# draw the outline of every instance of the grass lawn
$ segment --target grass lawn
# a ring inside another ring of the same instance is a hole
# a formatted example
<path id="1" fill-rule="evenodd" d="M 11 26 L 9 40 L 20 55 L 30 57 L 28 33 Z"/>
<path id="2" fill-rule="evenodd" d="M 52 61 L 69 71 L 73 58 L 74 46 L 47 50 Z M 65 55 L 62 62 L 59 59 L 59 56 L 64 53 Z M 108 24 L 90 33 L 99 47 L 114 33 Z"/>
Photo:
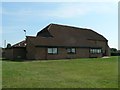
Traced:
<path id="1" fill-rule="evenodd" d="M 2 64 L 2 87 L 5 88 L 118 88 L 118 58 L 116 57 L 111 57 L 109 58 L 98 58 L 82 59 L 78 59 L 62 60 L 36 61 L 17 62 L 13 61 L 3 61 Z"/>

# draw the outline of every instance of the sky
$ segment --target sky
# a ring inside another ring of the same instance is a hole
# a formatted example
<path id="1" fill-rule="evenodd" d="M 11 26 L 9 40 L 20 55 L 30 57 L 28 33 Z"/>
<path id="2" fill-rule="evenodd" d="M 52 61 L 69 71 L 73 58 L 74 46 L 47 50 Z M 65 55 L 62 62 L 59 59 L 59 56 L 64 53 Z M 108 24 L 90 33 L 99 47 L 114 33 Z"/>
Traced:
<path id="1" fill-rule="evenodd" d="M 41 30 L 49 24 L 52 23 L 66 25 L 78 27 L 82 28 L 86 28 L 91 29 L 101 34 L 106 38 L 107 38 L 109 46 L 112 48 L 117 48 L 118 50 L 118 3 L 116 2 L 2 2 L 0 5 L 0 15 L 2 15 L 2 22 L 0 22 L 2 26 L 0 26 L 0 36 L 2 36 L 2 39 L 0 39 L 0 47 L 4 47 L 4 42 L 6 39 L 6 43 L 14 44 L 25 39 L 25 34 L 23 30 L 26 30 L 27 35 L 30 36 L 34 36 Z"/>

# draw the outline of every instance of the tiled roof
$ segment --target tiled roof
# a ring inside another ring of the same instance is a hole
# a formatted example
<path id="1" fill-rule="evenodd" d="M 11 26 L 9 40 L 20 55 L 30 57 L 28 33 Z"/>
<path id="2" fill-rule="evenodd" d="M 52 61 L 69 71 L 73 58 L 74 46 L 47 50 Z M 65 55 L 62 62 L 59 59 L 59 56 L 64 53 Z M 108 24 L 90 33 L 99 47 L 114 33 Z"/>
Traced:
<path id="1" fill-rule="evenodd" d="M 101 35 L 94 31 L 90 29 L 82 28 L 74 27 L 63 25 L 53 24 L 51 24 L 49 25 L 39 32 L 38 32 L 36 37 L 27 37 L 30 41 L 30 42 L 36 46 L 73 46 L 78 47 L 76 46 L 80 47 L 79 46 L 83 47 L 82 46 L 86 47 L 90 46 L 88 47 L 96 46 L 96 45 L 91 43 L 91 41 L 103 41 L 107 42 L 107 39 Z"/>

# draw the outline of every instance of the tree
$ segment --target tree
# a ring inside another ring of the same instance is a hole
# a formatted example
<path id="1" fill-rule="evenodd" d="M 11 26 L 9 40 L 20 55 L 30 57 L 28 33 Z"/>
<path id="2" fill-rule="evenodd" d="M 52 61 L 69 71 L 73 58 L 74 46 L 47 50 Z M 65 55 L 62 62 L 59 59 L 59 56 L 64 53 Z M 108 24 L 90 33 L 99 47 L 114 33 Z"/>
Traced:
<path id="1" fill-rule="evenodd" d="M 7 45 L 7 48 L 10 48 L 11 46 L 11 44 L 9 42 Z"/>
<path id="2" fill-rule="evenodd" d="M 118 56 L 120 56 L 120 50 L 116 51 L 118 52 Z"/>
<path id="3" fill-rule="evenodd" d="M 120 55 L 119 49 L 118 51 L 116 48 L 110 48 L 111 56 L 116 56 Z"/>

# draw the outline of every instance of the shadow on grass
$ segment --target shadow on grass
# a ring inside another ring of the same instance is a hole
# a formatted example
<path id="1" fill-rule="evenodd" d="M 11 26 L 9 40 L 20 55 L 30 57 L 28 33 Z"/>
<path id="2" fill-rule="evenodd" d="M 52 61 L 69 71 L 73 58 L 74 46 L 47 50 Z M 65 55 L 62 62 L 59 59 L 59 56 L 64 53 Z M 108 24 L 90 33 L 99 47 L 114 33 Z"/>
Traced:
<path id="1" fill-rule="evenodd" d="M 3 58 L 0 60 L 5 61 L 9 61 L 12 62 L 10 61 L 17 62 L 22 62 L 27 60 L 23 59 L 9 59 Z"/>
<path id="2" fill-rule="evenodd" d="M 10 62 L 24 62 L 37 61 L 42 61 L 44 60 L 40 60 L 28 59 L 9 59 L 4 58 L 0 59 L 0 60 Z M 45 59 L 45 61 L 46 61 L 46 60 Z"/>

